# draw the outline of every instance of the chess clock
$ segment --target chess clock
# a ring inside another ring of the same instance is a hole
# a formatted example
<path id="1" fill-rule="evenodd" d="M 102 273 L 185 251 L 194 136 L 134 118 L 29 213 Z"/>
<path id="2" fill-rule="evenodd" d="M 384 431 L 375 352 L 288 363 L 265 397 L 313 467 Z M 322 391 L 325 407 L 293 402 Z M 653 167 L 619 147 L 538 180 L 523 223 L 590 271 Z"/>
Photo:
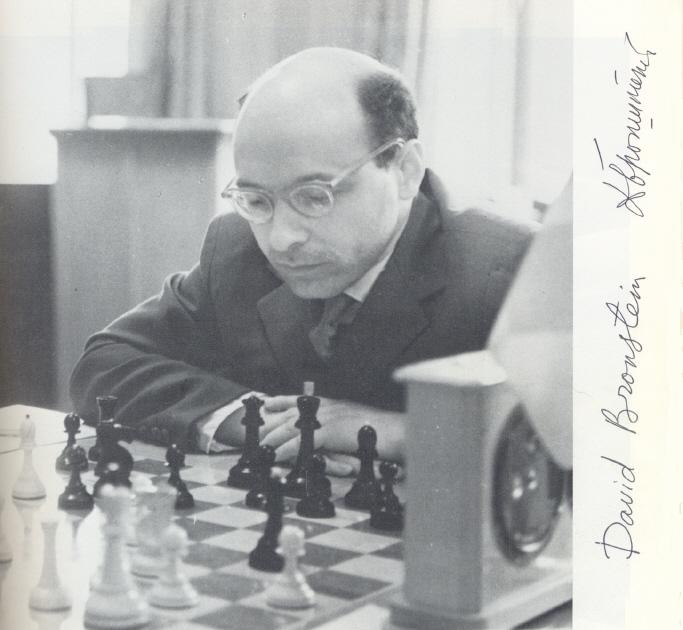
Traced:
<path id="1" fill-rule="evenodd" d="M 532 418 L 508 381 L 504 370 L 487 350 L 424 362 L 400 369 L 396 377 L 408 384 L 408 423 L 406 439 L 407 501 L 404 541 L 405 578 L 402 593 L 393 601 L 390 626 L 426 629 L 440 628 L 508 628 L 537 616 L 571 599 L 571 512 L 566 495 L 568 473 L 557 465 L 536 427 L 544 418 Z"/>

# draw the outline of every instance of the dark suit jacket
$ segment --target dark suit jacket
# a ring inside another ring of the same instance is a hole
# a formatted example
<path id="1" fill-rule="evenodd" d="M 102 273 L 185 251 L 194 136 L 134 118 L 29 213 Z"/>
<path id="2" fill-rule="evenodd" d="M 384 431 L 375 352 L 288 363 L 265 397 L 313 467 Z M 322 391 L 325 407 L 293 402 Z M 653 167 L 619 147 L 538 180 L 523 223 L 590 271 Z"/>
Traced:
<path id="1" fill-rule="evenodd" d="M 311 303 L 294 295 L 273 272 L 257 246 L 247 223 L 235 214 L 218 216 L 209 227 L 199 262 L 191 271 L 172 275 L 165 282 L 162 292 L 130 311 L 90 338 L 72 376 L 71 391 L 76 411 L 89 423 L 97 420 L 96 396 L 112 394 L 119 398 L 117 421 L 138 427 L 140 438 L 163 443 L 170 438 L 186 444 L 194 421 L 248 391 L 256 390 L 275 395 L 300 393 L 303 380 L 315 380 L 316 394 L 396 410 L 403 409 L 403 389 L 391 379 L 396 367 L 423 359 L 480 349 L 484 345 L 497 312 L 530 239 L 531 228 L 474 209 L 458 213 L 451 211 L 440 183 L 429 171 L 412 206 L 408 222 L 384 271 L 380 274 L 352 324 L 339 332 L 335 360 L 326 366 L 317 358 L 307 337 L 313 322 Z"/>

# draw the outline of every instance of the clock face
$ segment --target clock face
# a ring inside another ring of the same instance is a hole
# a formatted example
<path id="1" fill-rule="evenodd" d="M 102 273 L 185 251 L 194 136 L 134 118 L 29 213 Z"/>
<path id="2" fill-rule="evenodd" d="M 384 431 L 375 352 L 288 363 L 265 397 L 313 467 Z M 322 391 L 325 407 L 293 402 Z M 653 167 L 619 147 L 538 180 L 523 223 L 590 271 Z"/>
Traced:
<path id="1" fill-rule="evenodd" d="M 512 561 L 524 564 L 539 554 L 550 540 L 555 526 L 564 494 L 565 476 L 562 470 L 555 464 L 539 438 L 521 406 L 517 406 L 511 413 L 499 437 L 494 464 L 493 491 L 493 522 L 497 541 L 503 554 Z"/>

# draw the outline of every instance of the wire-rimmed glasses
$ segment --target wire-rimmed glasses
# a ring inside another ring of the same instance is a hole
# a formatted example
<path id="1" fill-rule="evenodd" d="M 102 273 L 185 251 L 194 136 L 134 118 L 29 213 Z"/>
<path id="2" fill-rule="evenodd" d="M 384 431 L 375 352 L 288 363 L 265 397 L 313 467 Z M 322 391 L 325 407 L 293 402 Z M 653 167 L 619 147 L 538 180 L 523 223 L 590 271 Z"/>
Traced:
<path id="1" fill-rule="evenodd" d="M 270 221 L 274 212 L 275 198 L 283 198 L 295 210 L 305 216 L 315 218 L 323 216 L 330 212 L 334 205 L 334 189 L 346 178 L 358 170 L 368 162 L 393 146 L 403 146 L 405 142 L 402 138 L 395 138 L 383 144 L 358 160 L 329 182 L 322 182 L 314 181 L 296 185 L 279 191 L 271 192 L 258 188 L 233 186 L 234 178 L 220 195 L 231 201 L 236 211 L 248 221 L 261 224 Z"/>

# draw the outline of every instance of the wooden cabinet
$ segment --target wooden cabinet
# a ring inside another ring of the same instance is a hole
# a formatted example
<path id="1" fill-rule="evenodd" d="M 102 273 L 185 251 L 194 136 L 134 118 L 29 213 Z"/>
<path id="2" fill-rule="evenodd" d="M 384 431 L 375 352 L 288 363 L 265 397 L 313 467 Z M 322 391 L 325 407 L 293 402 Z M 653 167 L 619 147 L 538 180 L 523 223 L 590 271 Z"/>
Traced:
<path id="1" fill-rule="evenodd" d="M 70 409 L 68 394 L 69 376 L 87 338 L 119 315 L 160 290 L 164 277 L 175 271 L 191 268 L 198 259 L 201 243 L 209 221 L 222 207 L 220 192 L 232 176 L 232 121 L 190 119 L 129 118 L 108 116 L 91 118 L 88 127 L 54 130 L 58 143 L 58 180 L 53 189 L 52 211 L 53 220 L 57 407 Z"/>

